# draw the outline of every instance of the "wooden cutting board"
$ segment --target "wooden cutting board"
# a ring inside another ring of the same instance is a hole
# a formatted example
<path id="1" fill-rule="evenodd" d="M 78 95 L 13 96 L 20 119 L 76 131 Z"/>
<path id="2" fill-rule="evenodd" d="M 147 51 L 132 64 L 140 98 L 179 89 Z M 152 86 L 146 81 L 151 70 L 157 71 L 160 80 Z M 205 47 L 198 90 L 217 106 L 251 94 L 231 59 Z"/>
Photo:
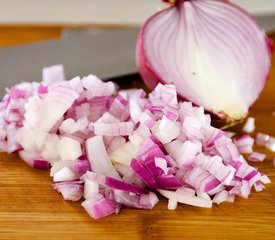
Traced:
<path id="1" fill-rule="evenodd" d="M 52 181 L 47 171 L 33 169 L 28 166 L 16 155 L 0 154 L 0 239 L 112 239 L 192 239 L 275 239 L 275 168 L 272 160 L 275 154 L 259 148 L 254 149 L 267 153 L 268 157 L 262 164 L 253 164 L 268 175 L 272 181 L 263 192 L 257 193 L 254 190 L 248 199 L 237 198 L 235 203 L 223 203 L 219 205 L 214 205 L 212 209 L 204 209 L 183 205 L 179 205 L 175 211 L 167 211 L 167 200 L 162 199 L 153 210 L 149 211 L 132 209 L 124 207 L 118 215 L 113 215 L 103 219 L 95 221 L 89 217 L 79 203 L 65 202 L 60 195 L 51 188 Z M 273 61 L 270 78 L 261 96 L 251 110 L 250 116 L 256 117 L 256 132 L 261 131 L 275 136 L 275 62 Z M 44 29 L 43 34 L 39 31 L 32 32 L 35 38 L 46 38 L 54 34 Z M 7 44 L 13 36 L 7 36 L 7 40 L 3 44 Z M 240 132 L 241 125 L 232 130 Z"/>

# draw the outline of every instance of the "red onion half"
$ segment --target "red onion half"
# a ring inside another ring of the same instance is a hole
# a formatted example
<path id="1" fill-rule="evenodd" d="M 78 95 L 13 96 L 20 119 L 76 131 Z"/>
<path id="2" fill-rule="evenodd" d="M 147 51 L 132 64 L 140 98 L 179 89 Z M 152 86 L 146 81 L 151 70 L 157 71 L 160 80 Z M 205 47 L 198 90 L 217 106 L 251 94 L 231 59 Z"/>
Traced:
<path id="1" fill-rule="evenodd" d="M 247 114 L 250 107 L 258 97 L 266 83 L 271 63 L 270 59 L 271 53 L 271 43 L 252 17 L 243 9 L 225 0 L 175 0 L 173 5 L 157 13 L 147 20 L 140 32 L 137 44 L 136 55 L 137 64 L 141 75 L 148 87 L 152 90 L 159 82 L 175 84 L 178 94 L 183 98 L 203 107 L 210 112 L 229 122 L 233 122 L 243 119 Z"/>

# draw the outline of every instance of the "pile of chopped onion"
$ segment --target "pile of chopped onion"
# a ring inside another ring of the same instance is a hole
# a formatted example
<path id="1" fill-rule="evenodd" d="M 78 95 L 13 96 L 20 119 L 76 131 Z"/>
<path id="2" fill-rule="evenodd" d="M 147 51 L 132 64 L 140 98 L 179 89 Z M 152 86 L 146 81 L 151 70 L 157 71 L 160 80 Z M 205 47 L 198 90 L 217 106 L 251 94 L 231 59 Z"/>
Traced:
<path id="1" fill-rule="evenodd" d="M 78 77 L 65 82 L 63 66 L 59 65 L 43 69 L 43 82 L 21 83 L 9 89 L 0 104 L 0 150 L 10 153 L 16 152 L 33 168 L 50 169 L 50 174 L 53 178 L 53 188 L 62 194 L 64 199 L 74 201 L 84 200 L 82 205 L 91 217 L 97 219 L 119 212 L 121 206 L 125 206 L 143 209 L 151 209 L 159 202 L 158 195 L 162 195 L 169 199 L 168 208 L 175 209 L 179 203 L 208 208 L 214 203 L 233 202 L 236 196 L 247 198 L 253 187 L 258 191 L 264 190 L 264 184 L 271 182 L 267 176 L 248 164 L 239 151 L 251 152 L 251 139 L 247 136 L 236 140 L 236 144 L 222 131 L 210 125 L 210 115 L 205 114 L 203 107 L 195 107 L 189 102 L 178 101 L 175 86 L 159 84 L 147 97 L 145 92 L 140 89 L 118 90 L 113 82 L 104 82 L 92 75 L 82 78 Z M 255 153 L 249 157 L 254 161 L 261 161 L 266 157 Z"/>

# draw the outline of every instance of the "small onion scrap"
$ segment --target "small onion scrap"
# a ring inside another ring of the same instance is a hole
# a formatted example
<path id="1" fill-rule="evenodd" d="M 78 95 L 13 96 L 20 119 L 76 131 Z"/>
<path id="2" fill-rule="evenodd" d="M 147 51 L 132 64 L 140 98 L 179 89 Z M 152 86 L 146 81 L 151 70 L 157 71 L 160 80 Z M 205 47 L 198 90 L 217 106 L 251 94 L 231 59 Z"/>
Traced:
<path id="1" fill-rule="evenodd" d="M 248 117 L 250 118 L 247 118 L 245 125 L 244 125 L 242 130 L 247 133 L 252 133 L 255 129 L 255 119 L 252 117 Z"/>
<path id="2" fill-rule="evenodd" d="M 249 161 L 254 162 L 261 162 L 265 160 L 266 159 L 266 155 L 262 153 L 257 152 L 253 152 L 253 154 L 252 152 L 248 158 Z"/>
<path id="3" fill-rule="evenodd" d="M 215 203 L 219 204 L 225 201 L 233 202 L 236 196 L 247 198 L 253 186 L 257 191 L 264 190 L 264 185 L 270 182 L 267 176 L 248 164 L 238 150 L 251 151 L 252 141 L 250 137 L 246 136 L 234 142 L 221 130 L 211 126 L 211 119 L 202 107 L 195 107 L 191 103 L 178 100 L 175 86 L 171 84 L 165 85 L 159 84 L 148 96 L 140 89 L 123 90 L 119 91 L 112 82 L 104 82 L 92 75 L 82 78 L 77 77 L 65 82 L 63 67 L 59 65 L 43 69 L 43 82 L 21 83 L 9 89 L 0 103 L 0 150 L 6 152 L 17 152 L 24 161 L 33 167 L 46 169 L 50 167 L 50 175 L 53 179 L 53 188 L 61 194 L 65 200 L 76 201 L 84 199 L 82 206 L 92 218 L 99 219 L 118 212 L 122 206 L 144 209 L 151 209 L 159 202 L 158 193 L 169 199 L 168 209 L 174 210 L 179 203 L 200 207 L 210 208 Z M 254 152 L 249 159 L 260 162 L 265 157 Z M 259 134 L 257 142 L 269 143 L 271 138 L 266 141 Z"/>

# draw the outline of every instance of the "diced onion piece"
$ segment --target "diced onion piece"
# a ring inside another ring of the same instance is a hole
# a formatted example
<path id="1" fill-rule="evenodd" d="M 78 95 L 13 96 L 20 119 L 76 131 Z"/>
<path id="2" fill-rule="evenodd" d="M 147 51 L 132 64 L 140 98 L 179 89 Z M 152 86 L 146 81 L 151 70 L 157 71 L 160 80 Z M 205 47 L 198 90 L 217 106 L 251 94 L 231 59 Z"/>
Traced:
<path id="1" fill-rule="evenodd" d="M 33 168 L 42 169 L 48 169 L 49 167 L 49 162 L 45 160 L 41 159 L 35 159 L 32 161 L 33 167 Z"/>
<path id="2" fill-rule="evenodd" d="M 152 133 L 157 137 L 162 144 L 164 144 L 168 143 L 177 138 L 180 132 L 180 123 L 178 122 L 169 120 L 167 117 L 163 116 L 162 120 L 156 123 L 152 129 Z"/>
<path id="3" fill-rule="evenodd" d="M 74 139 L 67 137 L 62 137 L 57 143 L 56 147 L 59 155 L 62 160 L 75 160 L 82 155 L 82 152 L 80 143 Z"/>
<path id="4" fill-rule="evenodd" d="M 248 154 L 253 152 L 253 149 L 254 139 L 248 135 L 245 135 L 235 140 L 235 143 L 238 148 L 238 150 L 241 152 L 239 153 L 244 153 Z"/>
<path id="5" fill-rule="evenodd" d="M 151 192 L 147 193 L 149 194 L 145 194 L 139 195 L 133 194 L 119 190 L 114 190 L 114 198 L 117 203 L 121 204 L 126 206 L 133 207 L 141 209 L 152 209 L 157 203 L 159 201 L 155 193 Z"/>
<path id="6" fill-rule="evenodd" d="M 241 189 L 240 194 L 242 197 L 247 199 L 250 194 L 251 190 L 251 189 L 250 185 L 248 181 L 244 181 L 243 179 L 242 184 L 242 185 L 240 189 L 240 191 Z"/>
<path id="7" fill-rule="evenodd" d="M 259 146 L 265 146 L 265 144 L 269 141 L 270 137 L 268 134 L 263 133 L 259 132 L 260 133 L 257 133 L 255 140 L 256 144 Z"/>
<path id="8" fill-rule="evenodd" d="M 135 147 L 139 147 L 143 142 L 143 141 L 151 135 L 151 133 L 150 131 L 144 124 L 140 123 L 140 124 L 136 130 L 135 130 L 133 134 L 129 136 L 129 140 Z"/>
<path id="9" fill-rule="evenodd" d="M 88 160 L 87 160 L 85 156 L 79 158 L 75 161 L 74 162 L 74 170 L 77 175 L 81 176 L 86 173 L 86 172 L 91 170 L 90 164 Z"/>
<path id="10" fill-rule="evenodd" d="M 189 196 L 183 195 L 172 191 L 159 189 L 157 190 L 161 193 L 160 194 L 169 199 L 171 199 L 180 203 L 186 204 L 199 207 L 210 208 L 212 207 L 212 201 L 207 200 L 197 197 L 193 196 Z"/>
<path id="11" fill-rule="evenodd" d="M 193 163 L 197 154 L 202 151 L 202 145 L 198 143 L 195 143 L 191 141 L 179 142 L 175 142 L 178 141 L 179 140 L 174 141 L 174 145 L 174 146 L 171 145 L 173 142 L 168 144 L 167 146 L 168 150 L 170 147 L 170 151 L 169 149 L 171 155 L 175 160 L 178 165 L 179 166 L 188 165 Z"/>
<path id="12" fill-rule="evenodd" d="M 165 175 L 168 173 L 167 160 L 159 157 L 155 157 L 154 159 L 155 163 L 155 166 L 158 167 L 163 170 Z"/>
<path id="13" fill-rule="evenodd" d="M 235 195 L 228 195 L 228 197 L 226 201 L 229 202 L 234 203 L 235 199 Z"/>
<path id="14" fill-rule="evenodd" d="M 20 150 L 22 151 L 19 151 L 19 156 L 27 163 L 32 167 L 34 168 L 41 169 L 48 169 L 49 167 L 49 162 L 44 159 L 41 157 L 36 153 L 28 152 L 24 150 Z"/>
<path id="15" fill-rule="evenodd" d="M 41 155 L 44 159 L 48 159 L 51 162 L 53 162 L 59 159 L 59 155 L 57 151 L 56 145 L 59 140 L 59 137 L 57 135 L 53 134 L 48 134 L 46 137 L 44 144 L 41 150 Z"/>
<path id="16" fill-rule="evenodd" d="M 76 132 L 80 130 L 84 130 L 88 125 L 88 119 L 86 118 L 80 118 L 76 123 L 73 118 L 69 118 L 65 120 L 61 123 L 61 124 L 59 128 L 62 131 L 66 133 L 72 133 Z"/>
<path id="17" fill-rule="evenodd" d="M 110 123 L 99 123 L 97 122 L 93 124 L 94 129 L 94 133 L 97 135 L 112 136 L 125 136 L 132 135 L 133 133 L 134 128 L 134 124 L 131 122 Z"/>
<path id="18" fill-rule="evenodd" d="M 117 123 L 121 121 L 108 112 L 106 112 L 95 122 L 100 123 Z"/>
<path id="19" fill-rule="evenodd" d="M 102 136 L 95 136 L 93 137 L 88 139 L 85 144 L 86 146 L 87 156 L 91 166 L 91 169 L 96 173 L 102 174 L 103 175 L 112 177 L 116 179 L 120 179 L 120 177 L 110 160 L 105 148 Z"/>
<path id="20" fill-rule="evenodd" d="M 234 132 L 229 131 L 225 131 L 224 134 L 229 138 L 231 138 L 237 134 Z"/>
<path id="21" fill-rule="evenodd" d="M 175 210 L 177 208 L 178 202 L 170 198 L 168 200 L 168 210 Z"/>
<path id="22" fill-rule="evenodd" d="M 82 198 L 83 194 L 83 187 L 82 182 L 78 181 L 67 181 L 63 182 L 54 183 L 52 187 L 63 195 L 64 200 L 77 201 L 78 201 Z"/>
<path id="23" fill-rule="evenodd" d="M 262 174 L 261 177 L 260 181 L 265 184 L 267 184 L 271 183 L 271 181 L 266 174 Z"/>
<path id="24" fill-rule="evenodd" d="M 82 204 L 82 205 L 89 215 L 91 217 L 95 219 L 97 219 L 105 217 L 110 215 L 117 212 L 116 211 L 116 210 L 113 203 L 109 200 L 103 197 L 99 199 L 97 199 L 85 200 Z"/>
<path id="25" fill-rule="evenodd" d="M 75 172 L 73 172 L 69 169 L 71 168 L 65 167 L 55 173 L 53 176 L 53 180 L 54 182 L 67 181 L 73 180 L 77 179 L 77 178 L 74 173 Z"/>
<path id="26" fill-rule="evenodd" d="M 69 160 L 67 161 L 65 161 L 59 160 L 54 162 L 53 161 L 52 166 L 50 170 L 50 176 L 52 176 L 53 177 L 55 173 L 62 169 L 62 168 L 67 167 L 73 171 L 74 173 L 73 169 L 74 161 Z"/>
<path id="27" fill-rule="evenodd" d="M 154 192 L 150 192 L 146 194 L 142 194 L 140 195 L 138 205 L 139 205 L 138 208 L 148 209 L 152 209 L 159 201 L 158 197 L 157 196 Z"/>
<path id="28" fill-rule="evenodd" d="M 64 66 L 62 65 L 56 65 L 44 68 L 43 69 L 42 76 L 43 74 L 43 79 L 42 83 L 46 85 L 48 85 L 55 82 L 60 82 L 65 80 Z"/>
<path id="29" fill-rule="evenodd" d="M 198 192 L 196 193 L 198 197 L 206 200 L 211 200 L 210 196 L 206 193 L 204 192 Z"/>
<path id="30" fill-rule="evenodd" d="M 97 182 L 93 181 L 88 178 L 85 178 L 84 190 L 84 194 L 83 195 L 86 200 L 89 199 L 91 199 L 96 198 L 99 193 L 99 184 Z"/>
<path id="31" fill-rule="evenodd" d="M 224 190 L 220 192 L 215 195 L 212 201 L 214 202 L 212 203 L 216 203 L 219 204 L 223 202 L 227 201 L 228 197 L 228 191 Z"/>
<path id="32" fill-rule="evenodd" d="M 265 187 L 261 181 L 259 181 L 255 183 L 254 186 L 255 190 L 258 192 L 262 191 Z"/>
<path id="33" fill-rule="evenodd" d="M 244 125 L 242 130 L 247 133 L 252 133 L 255 129 L 255 119 L 252 117 L 248 117 L 250 118 L 247 118 L 245 125 Z"/>
<path id="34" fill-rule="evenodd" d="M 131 160 L 136 156 L 137 152 L 137 148 L 133 146 L 134 145 L 130 142 L 127 142 L 119 148 L 117 149 L 109 155 L 112 162 L 130 166 Z"/>
<path id="35" fill-rule="evenodd" d="M 266 157 L 266 155 L 262 153 L 257 152 L 253 152 L 253 154 L 252 152 L 248 158 L 249 161 L 254 162 L 262 162 Z"/>
<path id="36" fill-rule="evenodd" d="M 200 166 L 206 170 L 214 176 L 220 181 L 228 185 L 234 177 L 235 173 L 236 170 L 231 166 L 225 166 L 222 161 L 222 158 L 218 156 L 209 157 L 202 154 L 199 154 L 196 158 L 196 163 Z"/>
<path id="37" fill-rule="evenodd" d="M 88 76 L 83 78 L 82 80 L 83 86 L 88 92 L 88 96 L 86 96 L 90 99 L 94 97 L 103 96 L 110 96 L 115 93 L 115 86 L 113 82 L 104 82 L 102 81 L 94 75 L 88 75 Z"/>
<path id="38" fill-rule="evenodd" d="M 126 183 L 120 180 L 94 173 L 95 172 L 87 172 L 85 176 L 85 179 L 89 179 L 97 183 L 108 187 L 112 189 L 120 190 L 131 193 L 140 194 L 145 194 L 149 192 L 146 189 L 142 188 L 141 187 Z"/>
<path id="39" fill-rule="evenodd" d="M 176 192 L 176 193 L 188 196 L 195 196 L 196 191 L 193 189 L 185 187 L 181 187 L 177 189 Z"/>
<path id="40" fill-rule="evenodd" d="M 108 154 L 115 151 L 121 147 L 126 143 L 126 139 L 125 138 L 121 136 L 116 136 L 118 137 L 111 137 L 111 139 L 109 143 L 108 144 L 104 143 L 107 145 L 107 150 Z"/>
<path id="41" fill-rule="evenodd" d="M 265 147 L 269 150 L 273 152 L 275 152 L 275 137 L 270 137 L 270 139 L 265 143 Z"/>

